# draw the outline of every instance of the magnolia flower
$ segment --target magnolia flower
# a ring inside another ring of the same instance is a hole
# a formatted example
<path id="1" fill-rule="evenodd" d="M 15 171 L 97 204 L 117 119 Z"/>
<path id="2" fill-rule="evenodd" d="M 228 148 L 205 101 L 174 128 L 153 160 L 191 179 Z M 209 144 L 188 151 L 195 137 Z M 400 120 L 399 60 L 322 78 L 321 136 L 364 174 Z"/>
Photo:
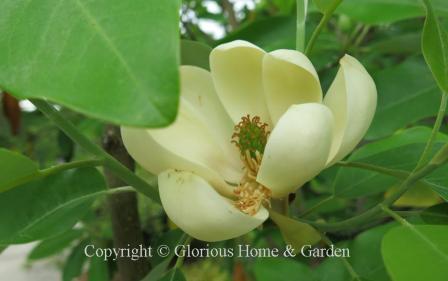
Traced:
<path id="1" fill-rule="evenodd" d="M 309 59 L 303 54 L 294 50 L 278 50 L 267 53 L 253 44 L 243 41 L 234 41 L 216 47 L 210 54 L 210 72 L 194 66 L 180 66 L 181 93 L 178 117 L 172 125 L 159 129 L 122 128 L 122 138 L 129 153 L 142 167 L 157 175 L 161 202 L 169 218 L 184 231 L 197 239 L 208 241 L 217 241 L 233 238 L 249 232 L 264 222 L 269 216 L 267 209 L 271 198 L 281 198 L 293 192 L 318 174 L 322 170 L 345 157 L 360 141 L 371 123 L 376 107 L 376 88 L 372 79 L 360 62 L 347 54 L 341 59 L 339 71 L 324 98 L 317 73 Z"/>

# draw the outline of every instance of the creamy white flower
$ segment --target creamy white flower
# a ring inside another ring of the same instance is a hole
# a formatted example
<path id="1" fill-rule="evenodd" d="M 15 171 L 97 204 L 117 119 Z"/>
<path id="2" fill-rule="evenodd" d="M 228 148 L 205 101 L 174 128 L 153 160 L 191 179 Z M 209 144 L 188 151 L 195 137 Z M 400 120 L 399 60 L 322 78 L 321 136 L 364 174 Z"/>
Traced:
<path id="1" fill-rule="evenodd" d="M 155 129 L 122 128 L 123 141 L 131 156 L 144 168 L 158 176 L 160 196 L 164 209 L 171 220 L 188 234 L 200 240 L 215 241 L 234 238 L 252 230 L 264 222 L 268 217 L 267 207 L 270 197 L 281 198 L 293 192 L 324 169 L 343 158 L 354 149 L 368 129 L 375 111 L 377 94 L 374 82 L 363 66 L 353 57 L 346 55 L 341 59 L 339 70 L 324 99 L 318 76 L 312 64 L 304 54 L 293 50 L 278 50 L 268 53 L 246 41 L 234 41 L 215 47 L 210 56 L 211 72 L 192 66 L 181 66 L 181 93 L 179 113 L 175 122 L 167 128 Z M 255 126 L 258 131 L 254 136 L 268 141 L 262 143 L 263 147 L 252 154 L 240 140 L 248 126 Z M 269 136 L 263 134 L 263 130 L 270 131 Z M 231 143 L 232 135 L 238 146 Z M 235 140 L 235 132 L 240 133 Z"/>

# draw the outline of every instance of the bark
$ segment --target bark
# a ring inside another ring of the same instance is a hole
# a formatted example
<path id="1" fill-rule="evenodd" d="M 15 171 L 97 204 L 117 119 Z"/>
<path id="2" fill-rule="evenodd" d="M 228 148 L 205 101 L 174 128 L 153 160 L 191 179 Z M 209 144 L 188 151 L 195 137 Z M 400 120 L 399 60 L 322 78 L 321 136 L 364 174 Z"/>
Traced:
<path id="1" fill-rule="evenodd" d="M 136 193 L 130 192 L 128 193 L 118 193 L 109 196 L 108 201 L 112 223 L 114 239 L 114 247 L 127 249 L 140 248 L 141 244 L 145 249 L 143 235 L 138 210 Z M 106 151 L 127 167 L 132 170 L 134 169 L 134 162 L 127 152 L 121 140 L 119 128 L 115 126 L 109 125 L 106 129 L 103 146 Z M 118 270 L 121 281 L 140 281 L 149 271 L 149 261 L 145 258 L 140 258 L 132 262 L 131 258 L 119 258 L 117 261 Z M 105 168 L 106 179 L 110 188 L 125 186 L 126 184 Z"/>

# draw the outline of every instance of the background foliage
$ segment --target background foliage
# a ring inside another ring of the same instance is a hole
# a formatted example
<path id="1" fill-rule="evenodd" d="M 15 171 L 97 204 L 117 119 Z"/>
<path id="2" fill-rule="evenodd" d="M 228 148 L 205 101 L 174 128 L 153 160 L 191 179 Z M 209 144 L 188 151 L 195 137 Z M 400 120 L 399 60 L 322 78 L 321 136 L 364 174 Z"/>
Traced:
<path id="1" fill-rule="evenodd" d="M 111 247 L 113 235 L 105 194 L 111 193 L 103 177 L 103 165 L 129 180 L 138 191 L 138 206 L 146 245 L 185 243 L 181 231 L 174 229 L 157 203 L 157 196 L 151 188 L 155 179 L 137 167 L 139 179 L 134 179 L 110 159 L 98 159 L 91 155 L 105 157 L 95 146 L 71 140 L 80 133 L 88 140 L 101 145 L 106 123 L 156 127 L 167 125 L 175 119 L 178 100 L 178 64 L 192 64 L 208 69 L 208 53 L 218 44 L 237 39 L 247 40 L 268 51 L 283 48 L 294 49 L 296 45 L 296 0 L 230 1 L 226 0 L 140 1 L 29 1 L 3 0 L 0 7 L 0 86 L 3 90 L 0 129 L 0 248 L 19 243 L 40 241 L 28 256 L 30 262 L 46 258 L 62 261 L 61 280 L 116 280 L 116 264 L 84 256 L 84 246 L 91 243 Z M 439 104 L 442 96 L 448 92 L 448 0 L 344 0 L 333 13 L 329 12 L 334 0 L 310 1 L 306 25 L 307 42 L 324 14 L 328 19 L 309 55 L 326 91 L 336 72 L 339 59 L 345 52 L 357 57 L 373 76 L 378 89 L 378 106 L 375 118 L 363 142 L 345 161 L 327 170 L 298 191 L 290 207 L 291 218 L 299 218 L 302 222 L 273 217 L 264 227 L 235 240 L 216 243 L 211 247 L 231 247 L 246 242 L 256 247 L 283 247 L 285 242 L 302 243 L 294 233 L 314 230 L 304 222 L 324 222 L 329 224 L 362 214 L 391 196 L 420 163 L 422 151 L 426 162 L 448 141 L 448 120 Z M 183 267 L 173 266 L 171 259 L 152 258 L 149 262 L 154 270 L 143 280 L 255 280 L 260 281 L 289 280 L 344 281 L 348 280 L 393 281 L 446 280 L 448 265 L 448 166 L 444 166 L 414 184 L 393 206 L 394 211 L 373 217 L 363 224 L 349 224 L 327 232 L 327 238 L 337 245 L 350 248 L 351 258 L 238 259 L 233 258 L 185 259 Z M 16 99 L 44 98 L 57 104 L 43 111 L 48 115 L 52 110 L 74 125 L 68 129 L 56 125 L 23 99 L 19 104 Z M 205 247 L 202 242 L 193 240 L 192 247 Z M 432 130 L 435 121 L 440 127 L 439 132 Z M 325 240 L 315 246 L 326 247 Z M 435 141 L 428 147 L 428 138 Z M 114 192 L 130 191 L 126 188 Z"/>

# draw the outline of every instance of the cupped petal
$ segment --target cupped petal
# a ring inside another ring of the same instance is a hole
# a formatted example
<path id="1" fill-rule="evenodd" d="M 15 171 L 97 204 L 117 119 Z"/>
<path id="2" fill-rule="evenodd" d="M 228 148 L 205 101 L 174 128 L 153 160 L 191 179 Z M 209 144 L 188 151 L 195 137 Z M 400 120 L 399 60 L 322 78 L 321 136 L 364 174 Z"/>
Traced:
<path id="1" fill-rule="evenodd" d="M 240 236 L 252 230 L 263 223 L 269 216 L 268 211 L 262 207 L 257 214 L 253 216 L 247 215 L 236 208 L 230 200 L 218 194 L 210 184 L 202 178 L 192 173 L 184 171 L 168 170 L 159 175 L 158 179 L 160 196 L 165 211 L 170 219 L 179 227 L 188 234 L 193 237 L 200 240 L 211 242 L 230 239 Z"/>
<path id="2" fill-rule="evenodd" d="M 190 111 L 194 112 L 196 116 L 207 128 L 223 151 L 229 162 L 237 169 L 241 170 L 241 161 L 239 155 L 239 151 L 234 144 L 231 143 L 231 139 L 234 129 L 234 123 L 224 108 L 215 90 L 211 74 L 207 71 L 198 67 L 190 66 L 181 66 L 180 72 L 181 76 L 181 97 L 185 105 L 189 107 Z"/>
<path id="3" fill-rule="evenodd" d="M 322 102 L 322 92 L 321 87 L 317 73 L 311 62 L 303 53 L 293 50 L 276 50 L 265 55 L 263 61 L 263 79 L 264 91 L 268 108 L 273 124 L 276 124 L 279 119 L 288 108 L 293 104 L 297 104 L 317 102 L 318 103 Z"/>
<path id="4" fill-rule="evenodd" d="M 167 169 L 174 168 L 192 171 L 200 175 L 206 179 L 216 187 L 217 191 L 226 196 L 233 196 L 233 192 L 234 188 L 226 182 L 219 172 L 211 168 L 201 161 L 202 159 L 187 158 L 172 151 L 171 151 L 154 139 L 151 134 L 150 130 L 140 129 L 136 128 L 122 127 L 121 130 L 122 139 L 128 152 L 136 162 L 146 170 L 156 175 Z"/>
<path id="5" fill-rule="evenodd" d="M 370 125 L 375 113 L 377 101 L 377 91 L 374 81 L 366 70 L 358 60 L 351 56 L 345 55 L 340 61 L 340 68 L 324 99 L 324 104 L 330 108 L 334 116 L 335 122 L 335 130 L 333 142 L 327 165 L 328 166 L 342 159 L 354 149 L 364 136 Z"/>
<path id="6" fill-rule="evenodd" d="M 279 198 L 293 192 L 318 174 L 325 166 L 330 151 L 332 136 L 333 117 L 331 112 L 326 106 L 316 103 L 306 103 L 308 104 L 292 105 L 280 119 L 269 137 L 257 177 L 257 181 L 262 184 L 271 189 L 273 197 Z"/>
<path id="7" fill-rule="evenodd" d="M 181 67 L 181 98 L 178 116 L 175 122 L 166 128 L 152 129 L 122 128 L 122 138 L 127 149 L 133 158 L 148 171 L 157 174 L 169 168 L 176 168 L 195 172 L 214 184 L 223 195 L 233 196 L 233 188 L 225 182 L 238 183 L 242 175 L 242 166 L 239 156 L 239 151 L 230 142 L 233 129 L 233 123 L 221 105 L 216 95 L 210 75 L 207 71 L 194 67 Z"/>
<path id="8" fill-rule="evenodd" d="M 260 116 L 263 122 L 270 123 L 269 115 L 263 93 L 262 76 L 262 66 L 264 51 L 251 43 L 244 41 L 238 40 L 220 45 L 213 49 L 210 55 L 210 66 L 215 87 L 219 97 L 235 124 L 239 122 L 242 116 L 246 116 L 248 114 L 252 116 Z"/>

